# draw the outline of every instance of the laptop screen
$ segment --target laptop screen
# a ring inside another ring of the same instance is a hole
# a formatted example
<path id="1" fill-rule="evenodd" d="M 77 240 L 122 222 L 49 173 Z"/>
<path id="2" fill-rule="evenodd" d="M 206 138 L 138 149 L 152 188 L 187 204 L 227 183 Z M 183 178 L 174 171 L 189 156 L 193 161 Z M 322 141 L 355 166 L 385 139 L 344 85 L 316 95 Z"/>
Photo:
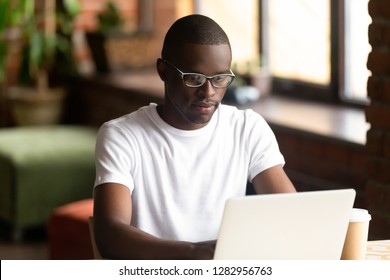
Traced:
<path id="1" fill-rule="evenodd" d="M 229 199 L 226 203 L 216 247 L 214 259 L 283 259 L 287 260 L 294 259 L 306 260 L 310 259 L 323 260 L 329 260 L 340 259 L 343 246 L 356 193 L 353 189 L 304 192 L 279 194 L 256 195 Z"/>

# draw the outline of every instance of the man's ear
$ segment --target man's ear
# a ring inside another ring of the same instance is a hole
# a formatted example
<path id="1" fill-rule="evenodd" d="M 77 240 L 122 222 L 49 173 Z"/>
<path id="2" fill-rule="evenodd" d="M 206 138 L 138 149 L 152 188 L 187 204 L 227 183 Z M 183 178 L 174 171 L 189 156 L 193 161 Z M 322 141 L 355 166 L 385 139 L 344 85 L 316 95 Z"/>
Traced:
<path id="1" fill-rule="evenodd" d="M 163 59 L 159 58 L 158 57 L 156 64 L 156 68 L 161 80 L 165 82 L 166 80 L 166 73 L 167 65 L 168 64 L 164 63 Z"/>

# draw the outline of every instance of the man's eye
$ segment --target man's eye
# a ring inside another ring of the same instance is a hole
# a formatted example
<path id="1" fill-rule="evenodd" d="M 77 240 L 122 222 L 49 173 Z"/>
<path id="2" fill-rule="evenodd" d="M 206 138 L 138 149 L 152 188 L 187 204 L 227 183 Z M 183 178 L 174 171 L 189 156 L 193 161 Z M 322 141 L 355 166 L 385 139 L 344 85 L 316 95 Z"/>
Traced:
<path id="1" fill-rule="evenodd" d="M 204 81 L 204 77 L 200 75 L 187 75 L 185 79 L 186 79 L 187 82 L 196 83 L 202 83 Z"/>
<path id="2" fill-rule="evenodd" d="M 226 76 L 216 76 L 212 79 L 216 82 L 220 82 L 225 80 L 226 78 Z"/>

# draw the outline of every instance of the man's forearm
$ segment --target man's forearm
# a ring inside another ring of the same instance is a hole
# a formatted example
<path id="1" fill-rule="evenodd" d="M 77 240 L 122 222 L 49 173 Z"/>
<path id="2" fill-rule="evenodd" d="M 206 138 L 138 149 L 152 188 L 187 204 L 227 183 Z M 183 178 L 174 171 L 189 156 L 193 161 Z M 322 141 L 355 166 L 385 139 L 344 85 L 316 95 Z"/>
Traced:
<path id="1" fill-rule="evenodd" d="M 112 259 L 210 259 L 213 257 L 215 246 L 215 241 L 211 241 L 195 243 L 180 241 L 176 241 L 164 240 L 153 236 L 132 226 L 122 225 L 116 225 L 99 230 L 99 226 L 96 231 L 96 240 L 100 253 L 103 258 Z"/>

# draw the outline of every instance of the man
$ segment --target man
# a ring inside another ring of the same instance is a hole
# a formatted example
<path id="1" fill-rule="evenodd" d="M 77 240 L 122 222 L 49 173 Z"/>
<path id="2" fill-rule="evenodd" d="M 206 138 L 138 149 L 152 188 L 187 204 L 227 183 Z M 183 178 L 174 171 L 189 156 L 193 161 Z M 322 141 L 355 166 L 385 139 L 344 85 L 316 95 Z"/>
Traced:
<path id="1" fill-rule="evenodd" d="M 229 84 L 233 81 L 234 75 L 230 69 L 232 57 L 230 44 L 227 36 L 218 24 L 209 18 L 201 15 L 192 15 L 176 20 L 165 37 L 161 58 L 157 60 L 157 71 L 165 87 L 165 96 L 163 104 L 146 106 L 135 112 L 104 124 L 100 129 L 96 147 L 96 178 L 94 194 L 94 217 L 96 242 L 103 257 L 117 259 L 209 259 L 213 257 L 215 244 L 225 202 L 228 197 L 245 195 L 246 184 L 248 180 L 252 182 L 257 193 L 295 192 L 294 187 L 283 170 L 284 159 L 280 153 L 273 133 L 262 117 L 250 110 L 243 111 L 227 105 L 221 105 L 221 101 Z"/>

